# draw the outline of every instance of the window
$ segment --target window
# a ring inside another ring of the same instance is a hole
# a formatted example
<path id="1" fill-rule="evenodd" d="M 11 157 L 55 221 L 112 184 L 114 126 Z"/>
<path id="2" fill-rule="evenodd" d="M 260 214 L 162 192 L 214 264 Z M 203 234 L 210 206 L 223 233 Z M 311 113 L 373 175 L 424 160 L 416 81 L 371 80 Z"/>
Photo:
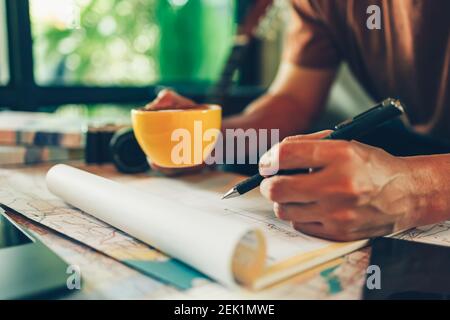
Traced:
<path id="1" fill-rule="evenodd" d="M 34 69 L 36 82 L 40 85 L 91 85 L 100 86 L 123 85 L 149 85 L 161 81 L 209 81 L 217 78 L 232 40 L 233 30 L 233 1 L 213 0 L 190 1 L 183 0 L 30 0 L 30 12 L 33 42 Z"/>
<path id="2" fill-rule="evenodd" d="M 230 48 L 235 30 L 235 11 L 240 12 L 244 2 L 233 0 L 0 0 L 0 90 L 0 108 L 29 111 L 41 109 L 49 111 L 62 104 L 100 104 L 111 103 L 129 105 L 137 105 L 153 99 L 156 91 L 161 85 L 172 87 L 183 94 L 202 103 L 210 90 L 209 86 L 218 78 Z M 260 86 L 239 88 L 231 95 L 229 105 L 224 110 L 226 114 L 237 112 L 261 91 Z M 247 85 L 253 85 L 248 81 L 242 81 Z"/>
<path id="3" fill-rule="evenodd" d="M 7 32 L 6 17 L 5 4 L 4 0 L 0 0 L 0 85 L 5 85 L 8 83 L 9 79 L 8 51 Z"/>

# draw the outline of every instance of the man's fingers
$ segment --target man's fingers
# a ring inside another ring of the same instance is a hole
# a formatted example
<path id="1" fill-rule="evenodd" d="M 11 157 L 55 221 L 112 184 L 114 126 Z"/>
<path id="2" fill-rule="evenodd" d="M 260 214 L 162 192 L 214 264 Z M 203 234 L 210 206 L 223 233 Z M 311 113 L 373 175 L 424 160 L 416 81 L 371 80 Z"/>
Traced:
<path id="1" fill-rule="evenodd" d="M 357 240 L 359 235 L 346 233 L 342 232 L 336 232 L 335 229 L 329 228 L 326 224 L 320 223 L 312 223 L 292 222 L 292 227 L 298 231 L 308 235 L 334 241 L 350 241 Z"/>
<path id="2" fill-rule="evenodd" d="M 280 168 L 279 165 L 280 165 L 279 160 L 280 149 L 286 149 L 286 146 L 291 146 L 295 143 L 300 141 L 313 140 L 318 140 L 323 138 L 327 136 L 332 133 L 332 130 L 324 130 L 316 133 L 303 135 L 299 135 L 287 137 L 280 143 L 274 146 L 264 154 L 261 158 L 259 162 L 260 174 L 264 176 L 270 176 L 277 173 Z"/>
<path id="3" fill-rule="evenodd" d="M 322 204 L 299 205 L 296 209 L 295 204 L 274 206 L 280 217 L 290 221 L 295 229 L 308 234 L 332 240 L 341 241 L 350 241 L 388 234 L 394 231 L 396 219 L 392 218 L 386 219 L 380 211 L 374 207 L 366 206 L 355 208 L 339 209 L 333 208 L 328 209 Z M 310 225 L 315 222 L 321 223 L 320 227 Z"/>
<path id="4" fill-rule="evenodd" d="M 312 174 L 284 175 L 279 175 L 264 179 L 260 186 L 261 195 L 274 202 L 283 203 L 307 203 L 314 202 L 328 195 L 332 190 L 329 190 L 327 184 L 332 179 L 331 174 L 327 171 L 319 171 Z"/>
<path id="5" fill-rule="evenodd" d="M 293 222 L 291 224 L 294 229 L 308 235 L 324 238 L 326 238 L 327 233 L 325 229 L 323 224 L 319 222 L 313 222 L 305 223 L 299 222 L 297 223 Z"/>
<path id="6" fill-rule="evenodd" d="M 351 241 L 370 238 L 381 236 L 382 236 L 393 233 L 395 229 L 395 224 L 393 223 L 387 223 L 383 225 L 377 225 L 377 226 L 365 229 L 358 229 L 347 234 L 346 234 L 344 239 L 343 240 L 347 241 Z"/>
<path id="7" fill-rule="evenodd" d="M 340 201 L 332 201 L 322 200 L 318 202 L 308 203 L 274 203 L 274 212 L 279 219 L 296 222 L 318 222 L 325 223 L 330 221 L 338 220 L 347 223 L 351 221 L 352 215 L 347 214 L 342 218 L 335 214 L 336 213 L 345 212 L 349 205 L 348 201 L 344 200 Z"/>
<path id="8" fill-rule="evenodd" d="M 150 110 L 157 111 L 155 110 L 177 109 L 182 109 L 194 107 L 196 106 L 196 103 L 193 101 L 180 95 L 173 91 L 168 89 L 163 89 L 165 90 L 160 91 L 156 99 L 150 103 L 145 106 L 145 110 Z"/>
<path id="9" fill-rule="evenodd" d="M 322 208 L 317 203 L 305 204 L 288 204 L 274 203 L 274 210 L 275 214 L 279 219 L 289 221 L 293 221 L 298 223 L 302 223 L 321 222 L 322 214 Z"/>
<path id="10" fill-rule="evenodd" d="M 315 140 L 322 139 L 330 135 L 333 131 L 334 130 L 324 130 L 322 131 L 316 132 L 311 134 L 307 134 L 291 136 L 287 137 L 282 141 L 284 142 L 291 142 L 309 140 Z"/>
<path id="11" fill-rule="evenodd" d="M 266 176 L 276 174 L 278 170 L 285 169 L 318 168 L 324 167 L 338 159 L 347 158 L 351 156 L 351 143 L 346 141 L 320 140 L 303 140 L 291 141 L 287 140 L 273 147 L 261 157 L 259 164 L 260 174 Z"/>
<path id="12" fill-rule="evenodd" d="M 312 223 L 296 223 L 292 223 L 293 228 L 305 234 L 329 240 L 336 241 L 343 241 L 341 242 L 354 241 L 374 237 L 381 236 L 392 233 L 393 229 L 392 225 L 384 225 L 375 227 L 371 229 L 345 232 L 347 231 L 339 231 L 339 229 L 329 228 L 326 224 Z"/>

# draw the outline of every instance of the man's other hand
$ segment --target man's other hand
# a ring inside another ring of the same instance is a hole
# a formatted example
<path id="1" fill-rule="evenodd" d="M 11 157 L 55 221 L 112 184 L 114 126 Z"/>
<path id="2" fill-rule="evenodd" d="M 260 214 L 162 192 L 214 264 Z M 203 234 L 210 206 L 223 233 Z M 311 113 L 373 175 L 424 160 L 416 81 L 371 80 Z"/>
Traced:
<path id="1" fill-rule="evenodd" d="M 168 89 L 165 89 L 160 91 L 155 100 L 147 104 L 144 109 L 151 111 L 163 110 L 172 109 L 184 109 L 191 108 L 197 106 L 195 102 L 187 98 L 180 95 L 173 91 Z"/>

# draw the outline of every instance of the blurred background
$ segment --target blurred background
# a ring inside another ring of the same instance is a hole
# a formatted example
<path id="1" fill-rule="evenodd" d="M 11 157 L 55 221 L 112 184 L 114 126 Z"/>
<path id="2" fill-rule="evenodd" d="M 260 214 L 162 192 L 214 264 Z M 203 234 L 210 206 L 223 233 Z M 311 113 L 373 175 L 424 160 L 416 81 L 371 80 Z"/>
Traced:
<path id="1" fill-rule="evenodd" d="M 161 88 L 169 87 L 199 102 L 214 102 L 222 104 L 224 116 L 239 112 L 267 89 L 276 74 L 290 17 L 290 0 L 262 0 L 0 0 L 0 165 L 13 164 L 26 164 L 84 158 L 89 163 L 103 163 L 112 160 L 107 145 L 114 133 L 130 124 L 130 108 L 141 106 L 154 99 Z M 342 66 L 328 102 L 329 106 L 315 129 L 326 128 L 367 108 L 373 103 L 350 75 L 346 66 Z M 252 31 L 246 33 L 250 41 L 243 41 L 242 34 L 245 29 Z M 247 29 L 250 20 L 254 26 Z M 260 16 L 252 17 L 259 10 Z"/>
<path id="2" fill-rule="evenodd" d="M 0 107 L 15 110 L 38 110 L 51 111 L 62 105 L 81 105 L 97 104 L 88 109 L 104 109 L 103 103 L 116 103 L 126 107 L 146 102 L 153 98 L 159 86 L 170 86 L 200 101 L 205 99 L 211 85 L 218 81 L 232 47 L 238 24 L 243 21 L 255 0 L 0 0 Z M 234 85 L 226 113 L 234 113 L 243 108 L 246 103 L 265 90 L 275 75 L 279 62 L 285 30 L 289 21 L 289 0 L 277 0 L 260 21 L 256 38 L 247 51 L 233 79 Z M 341 83 L 352 91 L 352 96 L 357 98 L 348 99 L 344 91 L 338 90 L 337 98 L 343 101 L 344 110 L 351 112 L 364 98 L 344 69 Z"/>
<path id="3" fill-rule="evenodd" d="M 34 44 L 33 49 L 36 82 L 41 85 L 72 85 L 76 84 L 108 86 L 114 85 L 129 86 L 151 85 L 157 82 L 178 81 L 182 82 L 195 81 L 212 81 L 217 78 L 232 40 L 234 25 L 234 5 L 232 1 L 214 0 L 204 1 L 170 0 L 165 1 L 147 0 L 30 0 L 30 14 L 33 40 Z"/>

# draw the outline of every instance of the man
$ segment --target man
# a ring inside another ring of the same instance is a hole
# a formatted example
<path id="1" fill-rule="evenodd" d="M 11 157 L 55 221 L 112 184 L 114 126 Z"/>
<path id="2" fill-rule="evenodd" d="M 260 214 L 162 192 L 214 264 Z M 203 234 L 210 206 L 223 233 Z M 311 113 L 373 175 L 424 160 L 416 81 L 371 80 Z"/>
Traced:
<path id="1" fill-rule="evenodd" d="M 264 176 L 266 168 L 275 165 L 282 169 L 315 167 L 323 169 L 308 175 L 276 176 L 265 179 L 260 187 L 262 195 L 274 202 L 274 213 L 280 218 L 291 222 L 294 228 L 305 233 L 334 240 L 351 240 L 383 235 L 411 227 L 439 222 L 450 218 L 450 154 L 412 157 L 395 157 L 382 150 L 357 142 L 318 140 L 330 132 L 293 136 L 308 129 L 322 110 L 339 63 L 344 60 L 349 64 L 355 76 L 375 100 L 381 100 L 389 96 L 398 97 L 406 104 L 409 120 L 418 131 L 450 139 L 450 108 L 449 93 L 450 47 L 449 20 L 450 4 L 449 0 L 293 0 L 294 15 L 283 60 L 276 78 L 268 93 L 254 102 L 241 114 L 224 120 L 224 128 L 278 128 L 284 140 L 260 159 L 260 171 Z M 155 109 L 191 105 L 194 102 L 165 90 L 149 107 Z M 381 29 L 370 30 L 367 26 L 367 7 L 377 5 L 381 10 Z M 279 157 L 271 157 L 278 152 Z"/>

